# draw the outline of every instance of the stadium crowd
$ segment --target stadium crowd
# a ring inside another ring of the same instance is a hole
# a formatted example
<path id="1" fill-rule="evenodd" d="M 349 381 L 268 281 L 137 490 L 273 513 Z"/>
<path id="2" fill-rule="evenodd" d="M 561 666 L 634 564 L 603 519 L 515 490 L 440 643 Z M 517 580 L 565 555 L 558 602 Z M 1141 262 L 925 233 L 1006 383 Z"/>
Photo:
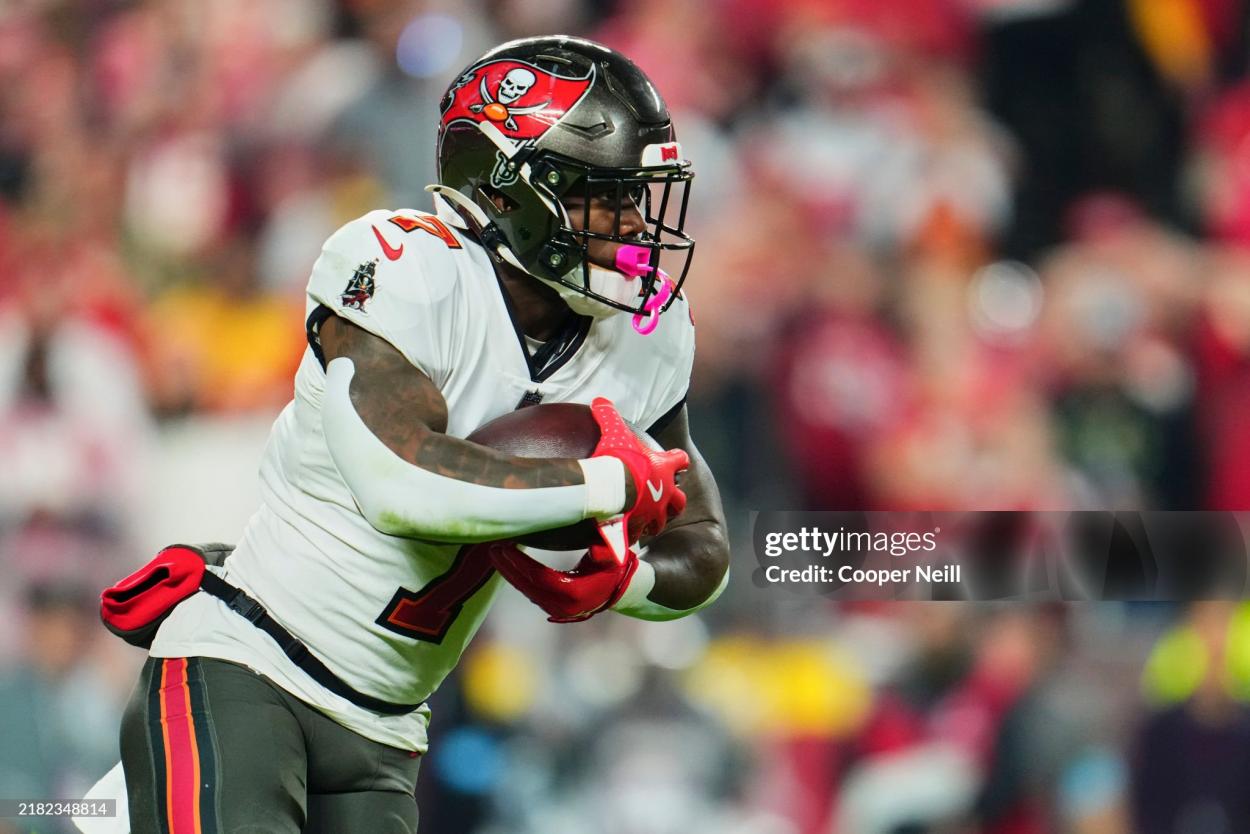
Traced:
<path id="1" fill-rule="evenodd" d="M 752 586 L 748 509 L 1250 508 L 1250 300 L 1250 4 L 1242 0 L 514 0 L 10 0 L 0 5 L 0 616 L 13 625 L 0 635 L 0 797 L 75 797 L 115 761 L 119 712 L 140 657 L 95 626 L 94 593 L 144 560 L 164 522 L 151 499 L 156 470 L 166 498 L 194 519 L 244 489 L 194 450 L 253 444 L 286 401 L 305 343 L 303 286 L 322 241 L 343 222 L 377 206 L 427 208 L 439 99 L 453 72 L 488 46 L 511 37 L 562 30 L 598 39 L 634 57 L 664 92 L 696 175 L 689 224 L 699 244 L 687 285 L 700 337 L 690 408 L 694 436 L 718 476 L 737 535 L 735 580 L 720 603 L 694 619 L 658 625 L 605 616 L 580 626 L 551 626 L 519 597 L 505 599 L 433 706 L 432 746 L 419 788 L 423 831 L 483 834 L 601 834 L 907 832 L 1218 834 L 1249 831 L 1250 612 L 1230 605 L 973 606 L 954 604 L 838 605 Z"/>

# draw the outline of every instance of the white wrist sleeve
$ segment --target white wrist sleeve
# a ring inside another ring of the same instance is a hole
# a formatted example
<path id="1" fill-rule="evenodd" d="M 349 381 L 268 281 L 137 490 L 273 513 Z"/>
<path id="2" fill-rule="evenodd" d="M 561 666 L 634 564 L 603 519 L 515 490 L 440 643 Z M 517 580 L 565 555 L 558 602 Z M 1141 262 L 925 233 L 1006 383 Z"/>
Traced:
<path id="1" fill-rule="evenodd" d="M 655 586 L 655 571 L 653 566 L 645 560 L 646 548 L 641 548 L 638 567 L 624 593 L 618 601 L 612 606 L 612 610 L 638 619 L 660 621 L 677 619 L 694 613 L 708 606 L 719 597 L 727 585 L 729 574 L 728 567 L 718 586 L 709 597 L 694 607 L 682 610 L 672 609 L 649 600 L 648 596 Z"/>
<path id="2" fill-rule="evenodd" d="M 578 460 L 583 471 L 587 490 L 586 516 L 601 519 L 606 519 L 620 514 L 623 510 L 626 498 L 625 487 L 625 479 L 628 475 L 623 462 L 615 457 L 606 455 Z"/>
<path id="3" fill-rule="evenodd" d="M 346 357 L 337 357 L 328 364 L 322 410 L 323 432 L 332 458 L 364 517 L 379 531 L 392 535 L 451 542 L 478 542 L 502 539 L 573 524 L 587 517 L 599 517 L 619 513 L 624 503 L 624 466 L 618 459 L 607 457 L 580 461 L 586 484 L 526 489 L 512 489 L 479 485 L 439 475 L 409 463 L 394 453 L 364 424 L 352 404 L 349 391 L 355 364 Z"/>

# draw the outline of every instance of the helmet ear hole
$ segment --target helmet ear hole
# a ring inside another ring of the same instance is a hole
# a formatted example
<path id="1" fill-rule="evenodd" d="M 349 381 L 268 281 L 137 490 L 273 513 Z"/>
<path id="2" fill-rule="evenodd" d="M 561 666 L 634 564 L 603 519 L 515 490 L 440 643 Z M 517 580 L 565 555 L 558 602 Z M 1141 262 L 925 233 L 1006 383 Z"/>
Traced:
<path id="1" fill-rule="evenodd" d="M 509 213 L 521 207 L 518 202 L 502 191 L 492 186 L 484 185 L 479 189 L 483 197 L 495 206 L 500 213 Z"/>

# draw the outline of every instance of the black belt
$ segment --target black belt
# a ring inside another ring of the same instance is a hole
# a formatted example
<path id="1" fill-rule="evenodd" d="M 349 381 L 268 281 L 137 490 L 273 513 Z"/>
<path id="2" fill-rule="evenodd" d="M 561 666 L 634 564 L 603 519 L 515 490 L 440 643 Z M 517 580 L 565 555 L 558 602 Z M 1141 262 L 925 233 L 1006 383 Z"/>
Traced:
<path id="1" fill-rule="evenodd" d="M 199 585 L 202 590 L 220 599 L 231 609 L 273 638 L 288 658 L 318 683 L 330 691 L 361 707 L 384 715 L 402 715 L 410 713 L 419 708 L 422 704 L 398 704 L 382 700 L 357 691 L 336 675 L 308 650 L 306 645 L 270 616 L 263 606 L 240 589 L 206 569 Z"/>

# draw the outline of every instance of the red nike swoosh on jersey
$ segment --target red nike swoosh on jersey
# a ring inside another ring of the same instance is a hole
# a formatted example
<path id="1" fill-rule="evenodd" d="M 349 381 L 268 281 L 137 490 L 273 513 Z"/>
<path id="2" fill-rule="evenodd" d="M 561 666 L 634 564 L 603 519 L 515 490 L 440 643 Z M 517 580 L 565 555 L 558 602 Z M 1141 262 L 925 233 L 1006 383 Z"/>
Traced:
<path id="1" fill-rule="evenodd" d="M 375 225 L 371 227 L 386 257 L 390 260 L 398 260 L 402 255 L 405 247 L 402 243 L 396 248 L 391 247 Z"/>

